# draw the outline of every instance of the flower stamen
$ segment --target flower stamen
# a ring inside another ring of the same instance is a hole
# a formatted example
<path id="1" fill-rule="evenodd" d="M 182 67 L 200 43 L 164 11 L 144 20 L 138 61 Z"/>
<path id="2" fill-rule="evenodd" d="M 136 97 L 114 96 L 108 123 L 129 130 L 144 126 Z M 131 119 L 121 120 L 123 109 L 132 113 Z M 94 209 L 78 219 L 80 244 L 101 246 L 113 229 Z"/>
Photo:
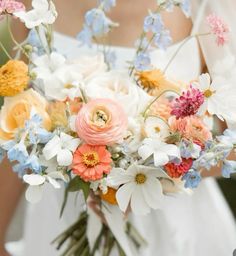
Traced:
<path id="1" fill-rule="evenodd" d="M 88 167 L 93 167 L 95 166 L 100 162 L 98 153 L 94 151 L 90 151 L 90 152 L 83 154 L 82 159 L 83 159 L 83 163 Z"/>
<path id="2" fill-rule="evenodd" d="M 135 179 L 136 183 L 140 185 L 145 183 L 147 179 L 146 175 L 142 173 L 138 173 L 135 177 Z"/>

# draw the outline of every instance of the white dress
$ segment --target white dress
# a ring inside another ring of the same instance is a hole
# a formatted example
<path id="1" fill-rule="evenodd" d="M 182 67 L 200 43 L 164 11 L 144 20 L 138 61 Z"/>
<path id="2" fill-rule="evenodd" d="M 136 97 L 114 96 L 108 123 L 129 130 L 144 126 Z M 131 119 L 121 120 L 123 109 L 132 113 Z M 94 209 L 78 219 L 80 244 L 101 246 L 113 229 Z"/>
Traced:
<path id="1" fill-rule="evenodd" d="M 140 252 L 140 256 L 225 256 L 231 256 L 236 246 L 236 226 L 230 210 L 215 180 L 211 178 L 208 178 L 203 180 L 199 188 L 195 191 L 193 195 L 177 195 L 173 197 L 166 197 L 163 210 L 154 211 L 150 214 L 144 217 L 131 216 L 134 224 L 148 243 L 148 247 L 143 248 Z M 77 219 L 79 214 L 83 207 L 80 203 L 83 199 L 75 201 L 72 196 L 67 205 L 65 213 L 61 219 L 59 219 L 59 213 L 63 197 L 63 193 L 47 187 L 43 199 L 39 204 L 33 205 L 29 205 L 25 230 L 25 251 L 24 256 L 55 256 L 59 254 L 50 243 L 57 235 Z M 197 78 L 201 70 L 201 65 L 199 49 L 197 41 L 194 39 L 187 43 L 168 70 L 168 76 L 185 81 L 189 81 Z M 57 34 L 55 40 L 56 48 L 61 52 L 72 58 L 78 57 L 86 49 L 79 49 L 77 41 L 63 35 Z M 154 62 L 159 68 L 163 68 L 178 46 L 177 44 L 169 48 L 167 52 L 155 51 L 152 56 Z M 118 59 L 118 67 L 124 66 L 126 60 L 132 59 L 134 53 L 134 49 L 120 48 L 116 48 Z"/>

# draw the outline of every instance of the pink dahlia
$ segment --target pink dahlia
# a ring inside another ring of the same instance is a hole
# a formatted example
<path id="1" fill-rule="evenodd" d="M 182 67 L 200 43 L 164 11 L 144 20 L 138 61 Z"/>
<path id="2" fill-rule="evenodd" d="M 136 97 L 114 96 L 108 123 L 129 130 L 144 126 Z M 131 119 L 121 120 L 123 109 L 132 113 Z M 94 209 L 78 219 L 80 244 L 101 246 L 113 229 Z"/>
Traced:
<path id="1" fill-rule="evenodd" d="M 24 11 L 25 9 L 25 7 L 23 3 L 13 0 L 0 0 L 0 19 L 2 15 L 7 14 L 14 15 L 15 12 Z"/>
<path id="2" fill-rule="evenodd" d="M 88 181 L 94 181 L 102 178 L 103 174 L 107 174 L 110 173 L 112 167 L 111 166 L 112 161 L 110 152 L 108 150 L 107 151 L 105 146 L 93 146 L 86 144 L 85 144 L 81 146 L 75 151 L 73 158 L 73 162 L 72 169 L 73 173 L 79 176 L 84 180 L 87 182 Z"/>
<path id="3" fill-rule="evenodd" d="M 191 86 L 190 85 L 190 89 L 185 92 L 183 92 L 181 96 L 178 98 L 176 98 L 172 106 L 172 109 L 171 114 L 176 116 L 177 119 L 186 117 L 187 116 L 195 115 L 198 111 L 200 107 L 204 102 L 204 94 L 198 89 L 194 88 Z"/>
<path id="4" fill-rule="evenodd" d="M 212 33 L 216 36 L 216 42 L 218 46 L 223 45 L 228 41 L 229 34 L 229 30 L 230 31 L 228 26 L 221 18 L 214 14 L 209 14 L 211 15 L 207 16 L 206 20 L 209 26 L 210 26 L 211 32 Z"/>
<path id="5" fill-rule="evenodd" d="M 187 173 L 192 166 L 193 160 L 191 158 L 187 159 L 183 158 L 181 164 L 169 163 L 165 165 L 165 169 L 168 175 L 173 178 L 178 178 L 182 176 Z"/>

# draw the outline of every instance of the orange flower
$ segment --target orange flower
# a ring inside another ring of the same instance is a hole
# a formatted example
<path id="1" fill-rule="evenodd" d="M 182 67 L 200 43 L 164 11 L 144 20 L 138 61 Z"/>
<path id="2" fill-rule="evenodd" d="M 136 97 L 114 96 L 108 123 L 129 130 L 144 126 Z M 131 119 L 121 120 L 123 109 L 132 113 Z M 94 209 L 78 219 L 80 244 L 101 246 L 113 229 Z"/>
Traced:
<path id="1" fill-rule="evenodd" d="M 152 115 L 157 116 L 162 118 L 166 121 L 168 120 L 171 115 L 172 108 L 171 107 L 171 103 L 165 98 L 160 98 L 151 106 L 149 114 Z"/>
<path id="2" fill-rule="evenodd" d="M 9 60 L 5 65 L 0 68 L 0 96 L 14 96 L 19 93 L 26 89 L 29 81 L 28 71 L 28 67 L 23 61 L 13 60 Z"/>
<path id="3" fill-rule="evenodd" d="M 73 161 L 73 167 L 72 169 L 73 173 L 81 177 L 83 180 L 88 181 L 94 181 L 102 178 L 104 173 L 106 174 L 110 173 L 112 167 L 111 166 L 112 161 L 110 152 L 106 150 L 106 146 L 94 146 L 86 144 L 84 144 L 77 149 L 74 154 Z"/>
<path id="4" fill-rule="evenodd" d="M 138 75 L 138 80 L 145 90 L 146 89 L 151 95 L 156 96 L 158 96 L 159 95 L 165 91 L 169 90 L 174 91 L 178 93 L 180 92 L 180 86 L 167 80 L 165 76 L 162 71 L 158 69 L 153 69 L 155 70 L 146 71 L 136 72 L 137 77 Z"/>
<path id="5" fill-rule="evenodd" d="M 113 188 L 109 187 L 108 186 L 108 190 L 106 194 L 104 194 L 101 192 L 100 191 L 100 195 L 102 199 L 103 200 L 113 205 L 117 205 L 116 194 L 117 190 Z"/>

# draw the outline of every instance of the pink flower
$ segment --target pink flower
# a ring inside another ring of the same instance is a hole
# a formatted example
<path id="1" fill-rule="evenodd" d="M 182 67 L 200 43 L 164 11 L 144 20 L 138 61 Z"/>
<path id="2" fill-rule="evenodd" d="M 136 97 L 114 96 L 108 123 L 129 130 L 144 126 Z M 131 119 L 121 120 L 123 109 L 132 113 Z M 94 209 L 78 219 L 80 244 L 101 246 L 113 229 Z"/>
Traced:
<path id="1" fill-rule="evenodd" d="M 172 118 L 170 122 L 170 127 L 171 131 L 175 132 L 179 132 L 182 137 L 193 141 L 193 142 L 198 141 L 202 143 L 203 143 L 212 138 L 212 134 L 211 133 L 207 127 L 203 122 L 202 119 L 196 116 L 188 116 L 181 119 Z"/>
<path id="2" fill-rule="evenodd" d="M 73 158 L 73 162 L 72 169 L 73 173 L 79 176 L 84 180 L 87 182 L 88 181 L 94 181 L 102 178 L 104 173 L 106 174 L 110 173 L 112 167 L 111 166 L 112 161 L 110 152 L 106 150 L 106 146 L 93 146 L 86 144 L 85 144 L 81 146 L 75 151 Z"/>
<path id="3" fill-rule="evenodd" d="M 187 117 L 185 116 L 195 115 L 198 111 L 200 107 L 204 102 L 204 94 L 198 89 L 194 88 L 191 86 L 190 85 L 190 89 L 185 92 L 183 92 L 181 96 L 178 98 L 176 98 L 172 106 L 172 109 L 171 114 L 176 116 L 177 119 Z"/>
<path id="4" fill-rule="evenodd" d="M 0 19 L 3 14 L 7 14 L 14 15 L 15 12 L 24 11 L 25 11 L 25 7 L 23 3 L 13 0 L 0 0 Z"/>
<path id="5" fill-rule="evenodd" d="M 211 32 L 212 33 L 216 36 L 216 42 L 218 46 L 223 45 L 228 41 L 229 31 L 230 31 L 228 26 L 221 18 L 214 14 L 209 14 L 211 15 L 207 16 L 206 20 L 209 26 L 210 26 Z"/>
<path id="6" fill-rule="evenodd" d="M 76 121 L 76 129 L 79 136 L 82 139 L 87 143 L 91 145 L 110 145 L 119 142 L 123 139 L 124 133 L 127 127 L 127 117 L 121 105 L 114 101 L 109 99 L 94 99 L 82 107 L 78 114 Z"/>

